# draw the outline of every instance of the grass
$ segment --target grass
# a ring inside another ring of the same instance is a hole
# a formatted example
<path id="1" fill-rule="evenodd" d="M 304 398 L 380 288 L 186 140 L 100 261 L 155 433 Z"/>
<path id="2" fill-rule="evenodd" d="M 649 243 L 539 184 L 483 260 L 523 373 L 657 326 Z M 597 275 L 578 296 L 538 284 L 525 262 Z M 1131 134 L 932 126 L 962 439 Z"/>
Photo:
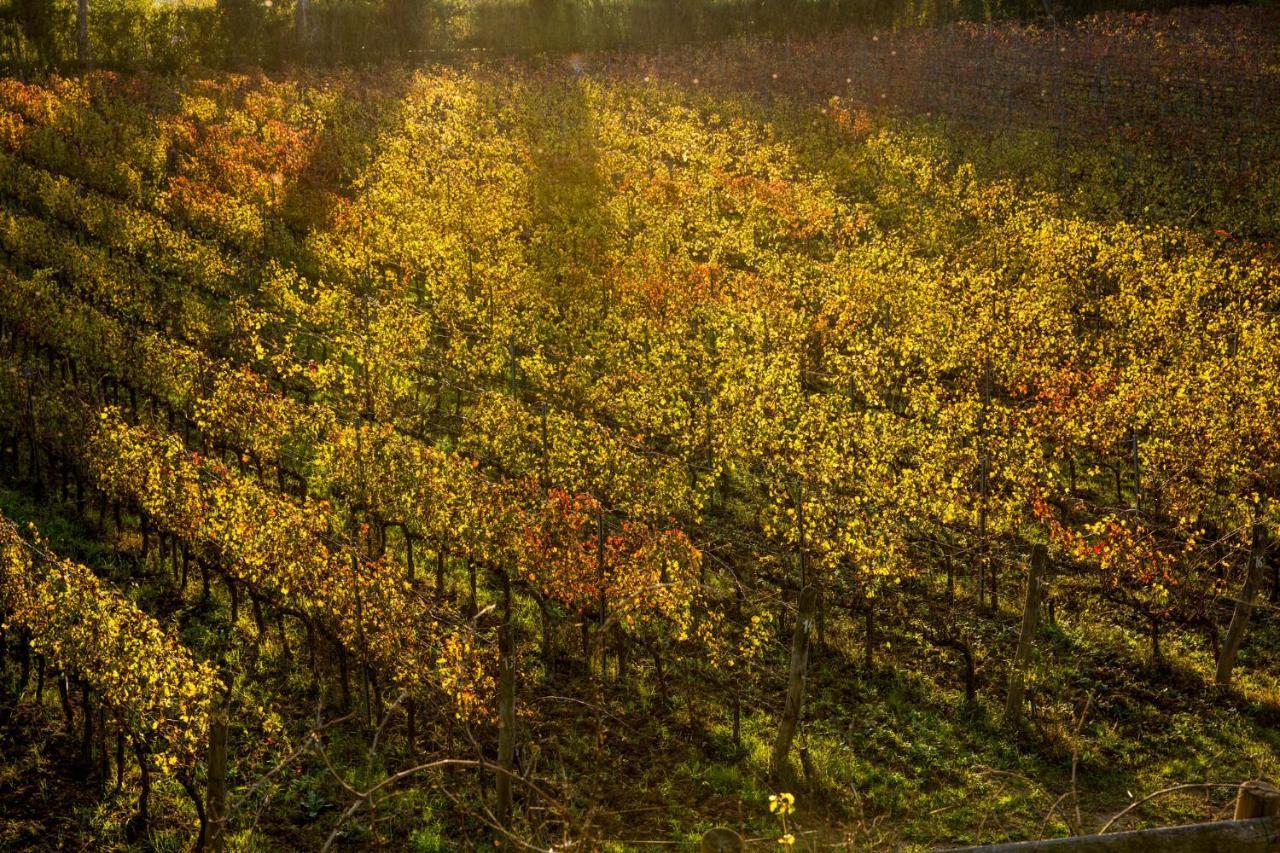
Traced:
<path id="1" fill-rule="evenodd" d="M 1197 637 L 1175 632 L 1165 639 L 1166 662 L 1153 670 L 1146 639 L 1119 619 L 1064 612 L 1039 638 L 1027 731 L 1013 736 L 1001 727 L 1001 660 L 981 660 L 979 701 L 967 707 L 953 659 L 935 653 L 910 631 L 911 620 L 889 624 L 872 672 L 861 669 L 860 623 L 848 617 L 829 618 L 828 646 L 816 652 L 797 749 L 808 753 L 808 773 L 796 763 L 797 835 L 802 845 L 921 850 L 945 843 L 998 841 L 1093 830 L 1139 796 L 1181 781 L 1234 783 L 1277 774 L 1280 743 L 1277 676 L 1259 667 L 1280 645 L 1271 612 L 1264 609 L 1256 620 L 1235 691 L 1211 690 L 1213 660 Z M 726 824 L 765 841 L 777 830 L 768 808 L 768 762 L 774 730 L 772 707 L 782 697 L 779 677 L 762 672 L 735 746 L 728 711 L 699 697 L 675 697 L 668 707 L 642 679 L 626 700 L 611 703 L 596 735 L 592 708 L 566 702 L 531 735 L 547 775 L 594 779 L 594 802 L 605 806 L 593 831 L 601 847 L 630 850 L 638 841 L 664 841 L 687 847 L 710 826 Z M 67 737 L 53 690 L 41 704 L 29 694 L 10 724 L 0 762 L 0 843 L 18 847 L 43 837 L 76 838 L 95 845 L 118 846 L 133 806 L 134 779 L 105 797 L 74 783 L 76 745 Z M 349 798 L 318 762 L 309 761 L 265 791 L 271 817 L 232 840 L 231 849 L 263 851 L 317 846 Z M 255 659 L 247 651 L 256 630 L 244 606 L 232 646 L 248 673 L 240 686 L 252 703 L 271 684 L 278 708 L 265 711 L 283 742 L 273 748 L 242 731 L 236 784 L 245 784 L 300 733 L 288 720 L 306 719 L 306 669 L 298 666 L 282 691 L 279 640 L 269 631 Z M 379 838 L 403 838 L 412 850 L 467 849 L 481 840 L 458 838 L 448 799 L 428 785 L 410 788 L 379 806 Z M 0 508 L 12 517 L 36 521 L 52 540 L 105 571 L 127 575 L 128 553 L 93 545 L 75 521 L 2 490 Z M 199 603 L 197 582 L 183 599 L 152 593 L 145 605 L 183 623 L 184 640 L 199 651 L 219 642 L 226 603 Z M 1158 799 L 1134 814 L 1131 827 L 1218 818 L 1230 804 L 1231 791 L 1216 789 Z M 189 843 L 194 816 L 176 783 L 160 782 L 152 806 L 161 817 L 147 841 L 153 850 L 177 850 Z M 367 739 L 358 729 L 339 729 L 328 742 L 332 759 L 352 786 L 367 785 L 391 764 L 365 771 Z M 547 694 L 586 695 L 582 672 L 551 672 L 540 677 Z M 375 843 L 363 821 L 344 830 L 341 843 L 349 850 Z M 1011 617 L 979 623 L 994 634 L 1004 630 Z M 998 635 L 981 647 L 1000 648 Z"/>

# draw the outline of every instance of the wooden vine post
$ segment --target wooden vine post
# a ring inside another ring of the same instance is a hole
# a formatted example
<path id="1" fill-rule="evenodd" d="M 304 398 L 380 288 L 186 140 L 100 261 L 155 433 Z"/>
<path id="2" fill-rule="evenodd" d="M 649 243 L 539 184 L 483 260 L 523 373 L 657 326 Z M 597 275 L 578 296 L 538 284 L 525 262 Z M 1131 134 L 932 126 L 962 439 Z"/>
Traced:
<path id="1" fill-rule="evenodd" d="M 1047 547 L 1037 543 L 1033 548 L 1028 576 L 1020 636 L 1010 672 L 1004 717 L 1006 727 L 1015 728 L 1021 724 L 1025 689 L 1024 680 L 1025 670 L 1031 654 L 1040 611 L 1040 583 L 1047 561 Z"/>
<path id="2" fill-rule="evenodd" d="M 1240 787 L 1236 802 L 1234 820 L 1244 820 L 1256 818 L 1280 816 L 1280 789 L 1266 782 L 1256 780 L 1243 783 Z"/>
<path id="3" fill-rule="evenodd" d="M 1267 536 L 1266 527 L 1256 522 L 1252 529 L 1251 544 L 1246 578 L 1238 598 L 1219 657 L 1215 680 L 1217 685 L 1225 687 L 1230 685 L 1234 666 L 1239 650 L 1243 643 L 1247 627 L 1258 591 L 1264 580 L 1264 558 Z"/>
<path id="4" fill-rule="evenodd" d="M 740 835 L 732 830 L 724 827 L 717 827 L 707 831 L 701 838 L 699 846 L 699 853 L 741 853 L 744 849 L 744 843 Z"/>
<path id="5" fill-rule="evenodd" d="M 817 603 L 817 585 L 808 585 L 802 591 L 799 598 L 799 611 L 793 635 L 790 662 L 790 672 L 784 708 L 771 756 L 771 769 L 776 779 L 787 771 L 787 757 L 799 722 Z"/>

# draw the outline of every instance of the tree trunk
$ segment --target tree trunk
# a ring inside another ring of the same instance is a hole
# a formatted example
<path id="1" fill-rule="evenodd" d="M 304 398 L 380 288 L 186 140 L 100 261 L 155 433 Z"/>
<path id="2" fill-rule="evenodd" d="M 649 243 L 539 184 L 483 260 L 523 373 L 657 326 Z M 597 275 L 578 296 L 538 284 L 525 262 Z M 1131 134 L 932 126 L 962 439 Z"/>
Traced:
<path id="1" fill-rule="evenodd" d="M 411 697 L 406 700 L 406 738 L 409 755 L 412 757 L 417 757 L 416 703 L 415 698 Z"/>
<path id="2" fill-rule="evenodd" d="M 133 838 L 138 839 L 145 837 L 150 824 L 149 817 L 149 801 L 151 790 L 151 779 L 148 753 L 141 740 L 134 738 L 134 753 L 139 766 L 140 788 L 138 803 L 138 812 L 132 822 L 136 828 Z"/>
<path id="3" fill-rule="evenodd" d="M 1216 674 L 1216 683 L 1220 686 L 1228 686 L 1231 682 L 1233 669 L 1239 649 L 1242 645 L 1257 593 L 1264 577 L 1264 556 L 1267 536 L 1266 527 L 1256 522 L 1252 529 L 1252 540 L 1245 582 L 1235 605 L 1235 609 L 1220 653 Z"/>
<path id="4" fill-rule="evenodd" d="M 415 580 L 415 570 L 413 550 L 413 540 L 408 531 L 407 526 L 401 526 L 404 533 L 404 541 L 406 553 L 406 562 L 407 580 L 412 584 Z"/>
<path id="5" fill-rule="evenodd" d="M 948 603 L 953 603 L 955 599 L 955 576 L 953 564 L 950 554 L 947 554 L 944 558 L 944 562 L 946 574 L 946 595 Z"/>
<path id="6" fill-rule="evenodd" d="M 1024 690 L 1024 670 L 1030 658 L 1039 616 L 1040 579 L 1047 561 L 1047 547 L 1037 543 L 1033 548 L 1028 576 L 1021 631 L 1010 674 L 1004 719 L 1006 727 L 1015 728 L 1021 724 L 1023 712 Z"/>
<path id="7" fill-rule="evenodd" d="M 1158 613 L 1149 613 L 1148 616 L 1150 639 L 1151 653 L 1151 665 L 1153 668 L 1161 666 L 1163 662 L 1163 658 L 1160 643 L 1160 625 Z"/>
<path id="8" fill-rule="evenodd" d="M 787 769 L 787 757 L 799 722 L 808 664 L 811 636 L 813 630 L 817 603 L 817 588 L 811 585 L 801 592 L 799 600 L 799 611 L 793 635 L 790 662 L 790 674 L 784 708 L 771 756 L 771 770 L 775 778 L 783 778 Z"/>
<path id="9" fill-rule="evenodd" d="M 77 58 L 79 63 L 83 65 L 89 61 L 88 36 L 88 0 L 78 0 L 77 17 Z"/>
<path id="10" fill-rule="evenodd" d="M 496 777 L 497 819 L 504 826 L 509 826 L 512 808 L 512 796 L 511 785 L 514 766 L 515 724 L 515 670 L 516 666 L 514 628 L 508 621 L 499 629 L 499 716 L 498 771 Z"/>
<path id="11" fill-rule="evenodd" d="M 1269 599 L 1271 603 L 1276 603 L 1280 602 L 1280 560 L 1273 559 L 1271 562 L 1272 566 L 1271 570 L 1272 578 Z"/>
<path id="12" fill-rule="evenodd" d="M 551 617 L 546 600 L 542 596 L 535 593 L 535 600 L 539 609 L 541 633 L 541 652 L 544 668 L 548 673 L 553 671 L 551 632 Z"/>
<path id="13" fill-rule="evenodd" d="M 874 618 L 874 598 L 866 598 L 864 602 L 864 618 L 865 624 L 864 647 L 864 668 L 869 674 L 874 664 L 874 633 L 875 629 Z"/>
<path id="14" fill-rule="evenodd" d="M 92 752 L 94 728 L 93 718 L 94 714 L 90 699 L 90 688 L 87 682 L 81 682 L 81 702 L 82 718 L 80 752 L 82 764 L 87 771 L 92 769 Z"/>
<path id="15" fill-rule="evenodd" d="M 477 575 L 475 563 L 472 558 L 468 557 L 466 561 L 469 579 L 469 608 L 466 614 L 468 618 L 473 617 L 478 611 L 477 588 Z"/>
<path id="16" fill-rule="evenodd" d="M 942 637 L 932 637 L 928 638 L 935 646 L 952 649 L 959 653 L 963 661 L 966 704 L 971 706 L 976 700 L 976 671 L 973 653 L 968 643 L 957 635 Z"/>
<path id="17" fill-rule="evenodd" d="M 249 595 L 251 606 L 251 610 L 255 625 L 256 631 L 254 642 L 255 648 L 259 646 L 265 637 L 266 631 L 264 615 L 259 597 L 250 590 Z"/>
<path id="18" fill-rule="evenodd" d="M 657 644 L 652 642 L 650 649 L 654 664 L 660 698 L 664 707 L 670 704 L 669 694 L 665 676 L 665 671 L 661 654 Z"/>
<path id="19" fill-rule="evenodd" d="M 337 646 L 342 708 L 344 711 L 349 709 L 351 705 L 350 679 L 348 659 L 345 647 L 338 643 Z"/>
<path id="20" fill-rule="evenodd" d="M 295 35 L 301 60 L 307 59 L 309 47 L 309 22 L 310 0 L 297 0 L 295 12 Z"/>
<path id="21" fill-rule="evenodd" d="M 198 836 L 194 847 L 194 851 L 203 851 L 207 849 L 207 818 L 204 807 L 203 801 L 196 787 L 194 779 L 189 771 L 183 771 L 178 774 L 178 779 L 192 803 L 196 811 L 199 824 Z"/>
<path id="22" fill-rule="evenodd" d="M 212 853 L 221 853 L 225 845 L 226 823 L 227 722 L 218 712 L 210 717 L 209 742 L 207 761 L 207 786 L 206 803 L 208 818 L 208 850 Z"/>
<path id="23" fill-rule="evenodd" d="M 60 675 L 57 683 L 61 705 L 65 719 L 68 738 L 74 738 L 75 734 L 74 723 L 74 714 L 69 695 L 70 689 L 70 683 L 68 675 L 64 670 Z"/>
<path id="24" fill-rule="evenodd" d="M 283 612 L 277 612 L 277 625 L 281 648 L 281 653 L 285 661 L 292 661 L 292 653 L 285 621 L 285 617 Z"/>
<path id="25" fill-rule="evenodd" d="M 110 762 L 108 746 L 107 718 L 105 705 L 100 703 L 98 711 L 98 722 L 96 736 L 98 744 L 98 765 L 97 772 L 99 783 L 99 791 L 104 793 L 110 774 Z"/>

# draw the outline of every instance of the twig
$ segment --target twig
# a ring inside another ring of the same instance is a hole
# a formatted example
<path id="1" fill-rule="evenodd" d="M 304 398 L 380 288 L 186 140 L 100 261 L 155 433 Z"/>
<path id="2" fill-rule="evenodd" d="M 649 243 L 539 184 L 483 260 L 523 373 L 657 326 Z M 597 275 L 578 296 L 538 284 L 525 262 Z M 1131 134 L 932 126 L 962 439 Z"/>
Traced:
<path id="1" fill-rule="evenodd" d="M 1089 692 L 1073 735 L 1071 780 L 1073 803 L 1076 820 L 1076 825 L 1072 828 L 1073 833 L 1078 833 L 1083 825 L 1078 793 L 1079 740 L 1082 729 L 1093 699 L 1093 692 Z"/>
<path id="2" fill-rule="evenodd" d="M 1192 783 L 1173 786 L 1156 791 L 1133 803 L 1107 821 L 1096 834 L 1101 835 L 1106 834 L 1112 825 L 1135 809 L 1153 799 L 1166 794 L 1186 790 L 1222 788 L 1239 789 L 1240 785 L 1236 783 Z"/>
<path id="3" fill-rule="evenodd" d="M 1068 797 L 1074 795 L 1075 791 L 1065 792 L 1056 800 L 1052 804 L 1043 819 L 1037 835 L 1043 839 L 1048 822 L 1055 811 L 1062 815 L 1063 813 L 1059 808 L 1060 804 Z M 1078 834 L 1077 829 L 1073 827 L 1071 831 L 1072 836 Z"/>
<path id="4" fill-rule="evenodd" d="M 326 853 L 332 846 L 346 821 L 352 816 L 379 791 L 412 775 L 429 770 L 448 766 L 469 767 L 494 771 L 507 774 L 549 800 L 543 792 L 527 780 L 496 765 L 483 760 L 471 759 L 439 759 L 409 767 L 385 778 L 365 791 L 356 791 L 357 800 L 341 815 L 322 848 L 321 853 Z M 494 827 L 531 850 L 547 853 L 552 853 L 533 846 L 511 835 L 499 826 Z"/>
<path id="5" fill-rule="evenodd" d="M 323 699 L 323 695 L 318 699 L 315 726 L 304 738 L 302 744 L 243 792 L 228 809 L 228 815 L 236 811 L 246 801 L 264 784 L 293 763 L 315 743 L 319 741 L 319 735 L 326 730 L 350 719 L 355 715 L 354 711 L 348 714 L 326 722 L 321 722 L 321 710 Z"/>

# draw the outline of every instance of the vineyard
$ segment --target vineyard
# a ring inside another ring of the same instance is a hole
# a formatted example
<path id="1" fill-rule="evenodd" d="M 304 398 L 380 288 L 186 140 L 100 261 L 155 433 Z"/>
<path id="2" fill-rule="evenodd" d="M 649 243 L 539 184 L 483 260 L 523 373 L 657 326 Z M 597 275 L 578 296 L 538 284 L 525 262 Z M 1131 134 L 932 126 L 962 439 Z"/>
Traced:
<path id="1" fill-rule="evenodd" d="M 1218 783 L 1280 776 L 1280 553 L 1280 9 L 1243 7 L 1097 16 L 1052 29 L 1012 24 L 726 42 L 662 52 L 465 61 L 435 67 L 161 76 L 100 71 L 0 79 L 0 849 L 298 850 L 691 849 L 708 828 L 730 826 L 756 848 L 907 849 L 1086 833 L 1152 790 L 1201 784 L 1130 814 L 1124 824 L 1217 817 L 1232 801 Z"/>

